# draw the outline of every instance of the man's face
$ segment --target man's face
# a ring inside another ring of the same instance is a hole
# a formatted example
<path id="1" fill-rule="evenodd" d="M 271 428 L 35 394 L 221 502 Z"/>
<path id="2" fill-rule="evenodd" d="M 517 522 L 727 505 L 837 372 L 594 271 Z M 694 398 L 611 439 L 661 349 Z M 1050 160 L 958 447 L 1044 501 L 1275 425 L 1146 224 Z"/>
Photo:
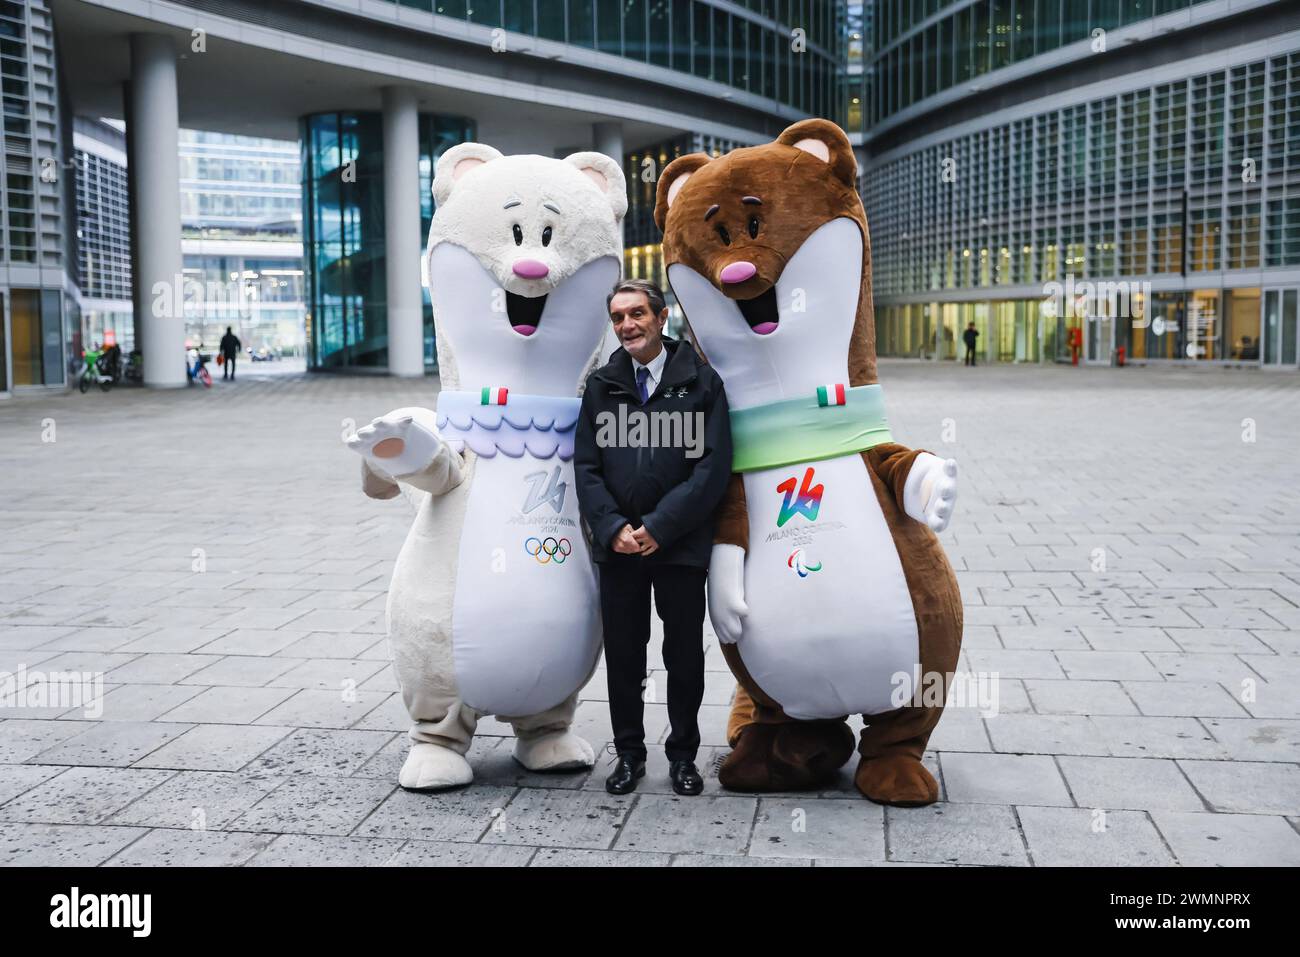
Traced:
<path id="1" fill-rule="evenodd" d="M 647 295 L 642 292 L 619 292 L 611 300 L 609 310 L 615 333 L 623 347 L 637 360 L 650 359 L 657 355 L 661 347 L 662 334 L 667 315 L 666 309 L 657 315 L 652 311 Z"/>

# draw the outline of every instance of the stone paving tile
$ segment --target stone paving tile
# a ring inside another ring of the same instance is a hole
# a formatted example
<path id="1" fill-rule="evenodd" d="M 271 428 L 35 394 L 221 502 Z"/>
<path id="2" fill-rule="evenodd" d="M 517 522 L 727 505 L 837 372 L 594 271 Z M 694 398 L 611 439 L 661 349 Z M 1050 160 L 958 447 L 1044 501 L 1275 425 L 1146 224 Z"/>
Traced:
<path id="1" fill-rule="evenodd" d="M 290 733 L 291 729 L 284 727 L 260 727 L 231 725 L 208 724 L 193 726 L 183 734 L 135 762 L 136 766 L 215 771 L 237 771 Z"/>
<path id="2" fill-rule="evenodd" d="M 1105 755 L 1111 753 L 1101 733 L 1086 715 L 1007 714 L 988 720 L 987 725 L 995 750 L 1006 753 L 1063 754 L 1082 754 Z"/>
<path id="3" fill-rule="evenodd" d="M 1152 811 L 1152 819 L 1179 862 L 1186 866 L 1211 867 L 1273 866 L 1293 867 L 1300 866 L 1300 835 L 1284 818 L 1255 815 Z"/>
<path id="4" fill-rule="evenodd" d="M 231 830 L 248 830 L 261 832 L 347 835 L 390 795 L 396 784 L 359 778 L 317 777 L 299 775 L 289 779 L 253 806 L 229 826 Z"/>
<path id="5" fill-rule="evenodd" d="M 308 633 L 297 630 L 289 630 L 238 628 L 201 646 L 202 655 L 234 656 L 268 656 L 278 654 L 301 640 Z M 298 655 L 297 657 L 315 657 L 308 655 Z"/>
<path id="6" fill-rule="evenodd" d="M 190 693 L 181 703 L 163 715 L 164 720 L 197 723 L 249 724 L 295 694 L 292 689 L 278 688 L 199 686 L 174 686 Z"/>
<path id="7" fill-rule="evenodd" d="M 756 811 L 757 800 L 747 797 L 718 797 L 701 795 L 692 797 L 645 794 L 640 796 L 623 826 L 616 845 L 620 849 L 672 853 L 741 854 L 745 852 Z"/>
<path id="8" fill-rule="evenodd" d="M 888 856 L 889 861 L 1014 866 L 1029 864 L 1028 859 L 1012 807 L 971 804 L 942 804 L 928 807 L 907 809 L 887 808 L 885 813 Z"/>
<path id="9" fill-rule="evenodd" d="M 32 760 L 38 763 L 92 766 L 108 766 L 127 767 L 189 731 L 192 726 L 187 724 L 154 722 L 123 722 L 97 724 L 36 755 Z"/>
<path id="10" fill-rule="evenodd" d="M 1083 715 L 1099 714 L 1138 715 L 1138 709 L 1131 697 L 1125 692 L 1123 683 L 1112 681 L 1052 680 L 1025 679 L 1025 688 L 1037 712 L 1045 714 Z"/>
<path id="11" fill-rule="evenodd" d="M 628 805 L 603 792 L 569 791 L 534 788 L 520 789 L 500 814 L 494 815 L 491 825 L 482 839 L 482 843 L 597 849 L 608 849 L 617 835 L 628 811 Z"/>
<path id="12" fill-rule="evenodd" d="M 107 823 L 153 827 L 204 830 L 218 830 L 227 826 L 246 810 L 281 784 L 283 779 L 221 772 L 180 771 L 174 773 L 163 783 L 134 801 L 107 819 Z"/>
<path id="13" fill-rule="evenodd" d="M 144 828 L 69 825 L 0 823 L 0 866 L 49 867 L 85 867 L 98 865 L 146 833 Z"/>
<path id="14" fill-rule="evenodd" d="M 300 834 L 281 834 L 249 861 L 247 866 L 304 867 L 328 866 L 333 867 L 382 866 L 390 864 L 404 842 L 397 839 L 372 839 Z"/>
<path id="15" fill-rule="evenodd" d="M 272 679 L 277 678 L 302 663 L 295 659 L 246 656 L 228 656 L 184 678 L 184 683 L 221 686 L 228 685 L 258 687 L 267 685 Z"/>
<path id="16" fill-rule="evenodd" d="M 1195 718 L 1169 717 L 1133 717 L 1095 716 L 1090 719 L 1106 741 L 1110 755 L 1133 757 L 1198 758 L 1227 758 L 1226 750 Z"/>
<path id="17" fill-rule="evenodd" d="M 151 831 L 106 861 L 106 866 L 161 867 L 237 866 L 244 864 L 269 845 L 275 837 L 271 834 L 235 833 L 162 829 Z"/>
<path id="18" fill-rule="evenodd" d="M 246 767 L 249 773 L 325 776 L 340 776 L 355 775 L 395 781 L 409 743 L 404 738 L 400 758 L 390 773 L 360 775 L 360 769 L 390 743 L 394 736 L 391 732 L 351 730 L 298 729 L 269 748 Z"/>
<path id="19" fill-rule="evenodd" d="M 1204 803 L 1173 760 L 1136 758 L 1094 757 L 1060 755 L 1057 760 L 1076 803 L 1082 808 L 1155 809 L 1198 811 L 1206 809 Z"/>
<path id="20" fill-rule="evenodd" d="M 1300 720 L 1264 719 L 1222 719 L 1206 718 L 1202 723 L 1219 742 L 1230 759 L 1246 761 L 1267 761 L 1300 762 Z"/>
<path id="21" fill-rule="evenodd" d="M 673 855 L 627 851 L 576 850 L 564 848 L 538 848 L 529 863 L 530 867 L 668 867 L 673 861 Z"/>
<path id="22" fill-rule="evenodd" d="M 1246 708 L 1218 683 L 1210 682 L 1172 681 L 1146 682 L 1127 681 L 1122 683 L 1125 691 L 1137 704 L 1143 715 L 1158 716 L 1245 717 L 1249 714 Z"/>
<path id="23" fill-rule="evenodd" d="M 166 781 L 173 772 L 111 767 L 72 767 L 0 806 L 0 820 L 65 824 L 104 824 L 112 814 Z"/>
<path id="24" fill-rule="evenodd" d="M 430 867 L 526 867 L 533 858 L 538 849 L 531 847 L 500 845 L 464 844 L 419 840 L 410 840 L 393 857 L 389 863 L 395 866 Z"/>
<path id="25" fill-rule="evenodd" d="M 503 811 L 515 793 L 515 789 L 489 786 L 473 786 L 457 791 L 428 794 L 396 790 L 355 830 L 357 836 L 380 837 L 401 837 L 432 841 L 476 842 Z"/>
<path id="26" fill-rule="evenodd" d="M 66 770 L 55 766 L 43 766 L 0 764 L 0 806 Z"/>
<path id="27" fill-rule="evenodd" d="M 1211 810 L 1221 812 L 1286 815 L 1300 815 L 1300 767 L 1288 764 L 1185 760 L 1178 763 L 1193 785 L 1207 801 Z"/>
<path id="28" fill-rule="evenodd" d="M 392 696 L 384 692 L 363 692 L 350 685 L 347 689 L 326 690 L 302 689 L 258 718 L 255 723 L 289 726 L 327 728 L 349 728 Z"/>
<path id="29" fill-rule="evenodd" d="M 323 859 L 370 864 L 387 854 L 411 864 L 847 864 L 925 866 L 951 864 L 1026 863 L 1070 862 L 1126 864 L 1150 844 L 1152 818 L 1181 862 L 1285 862 L 1295 841 L 1295 774 L 1300 762 L 1300 674 L 1300 518 L 1289 492 L 1300 429 L 1300 387 L 1289 377 L 1262 384 L 1222 370 L 1143 370 L 1141 381 L 1095 369 L 986 368 L 975 390 L 947 364 L 884 361 L 900 442 L 934 448 L 942 419 L 962 410 L 962 503 L 945 540 L 968 606 L 961 670 L 999 673 L 994 711 L 949 706 L 925 757 L 950 805 L 883 812 L 853 789 L 854 758 L 820 794 L 740 796 L 723 793 L 715 777 L 733 683 L 706 621 L 706 687 L 699 761 L 708 798 L 671 798 L 661 744 L 669 729 L 663 703 L 646 708 L 651 773 L 632 797 L 605 795 L 606 754 L 590 773 L 536 776 L 512 761 L 512 728 L 485 717 L 470 753 L 476 784 L 448 795 L 387 794 L 350 836 L 286 836 L 252 851 L 258 861 Z M 96 862 L 142 836 L 138 860 L 243 861 L 249 845 L 222 830 L 288 780 L 330 779 L 294 813 L 331 821 L 330 796 L 393 788 L 409 742 L 383 631 L 386 590 L 411 514 L 364 499 L 337 446 L 306 438 L 335 430 L 339 418 L 429 401 L 430 384 L 383 379 L 339 380 L 309 377 L 243 384 L 217 407 L 134 389 L 115 397 L 130 414 L 110 421 L 72 396 L 23 397 L 0 406 L 0 447 L 11 447 L 20 419 L 39 404 L 76 427 L 92 418 L 125 454 L 149 457 L 155 482 L 107 475 L 98 480 L 122 514 L 111 567 L 83 549 L 80 506 L 84 475 L 52 469 L 15 474 L 0 509 L 0 672 L 22 667 L 106 672 L 104 713 L 58 707 L 0 711 L 0 806 L 29 807 L 70 771 L 109 783 L 48 804 L 51 820 L 113 806 L 127 777 L 162 774 L 166 780 L 96 825 L 0 823 L 0 843 L 15 860 Z M 141 420 L 235 438 L 211 518 L 194 514 L 183 461 L 160 460 L 125 423 Z M 1252 481 L 1263 493 L 1222 506 L 1239 440 L 1236 430 L 1175 442 L 1204 410 L 1257 415 L 1264 394 L 1271 419 L 1252 453 Z M 603 669 L 581 693 L 575 729 L 601 750 L 610 738 Z M 564 840 L 587 844 L 611 826 L 566 810 L 605 802 L 622 828 L 608 848 L 530 846 Z M 313 495 L 266 497 L 264 460 L 287 462 L 281 481 Z M 556 809 L 527 816 L 519 843 L 488 828 L 512 810 Z M 1101 807 L 1125 852 L 1078 830 Z M 1036 411 L 1006 433 L 1004 411 L 1032 392 Z M 638 828 L 671 850 L 630 849 L 621 830 Z M 661 627 L 656 618 L 648 661 L 662 686 Z M 222 525 L 223 504 L 249 509 L 247 529 Z M 754 813 L 734 826 L 716 812 L 738 801 Z M 248 414 L 301 429 L 241 430 Z M 679 821 L 653 822 L 654 805 L 679 802 Z M 193 541 L 205 546 L 207 571 L 191 573 Z M 1028 480 L 1016 470 L 1024 461 L 1054 463 Z M 883 835 L 888 854 L 850 846 Z M 807 809 L 807 830 L 786 833 L 797 809 Z M 1064 443 L 1057 423 L 1072 415 L 1076 432 Z M 191 831 L 197 806 L 207 831 Z M 1092 570 L 1101 548 L 1107 570 Z"/>
<path id="30" fill-rule="evenodd" d="M 760 799 L 758 813 L 749 849 L 750 856 L 806 859 L 817 858 L 851 858 L 862 860 L 885 861 L 884 807 L 868 802 L 829 801 L 792 798 L 765 798 Z"/>
<path id="31" fill-rule="evenodd" d="M 1034 863 L 1039 866 L 1135 867 L 1170 866 L 1176 863 L 1146 814 L 1138 811 L 1105 811 L 1103 816 L 1097 812 L 1082 808 L 1018 807 L 1017 811 Z"/>
<path id="32" fill-rule="evenodd" d="M 716 855 L 683 853 L 672 856 L 670 867 L 807 867 L 812 865 L 812 860 L 806 859 L 775 857 L 760 857 Z"/>
<path id="33" fill-rule="evenodd" d="M 947 753 L 940 757 L 947 800 L 957 803 L 1044 805 L 1070 807 L 1074 804 L 1052 756 L 1007 754 Z"/>
<path id="34" fill-rule="evenodd" d="M 108 722 L 151 722 L 158 719 L 179 704 L 195 696 L 199 689 L 181 685 L 159 684 L 122 684 L 104 694 L 99 719 Z M 82 718 L 86 713 L 85 707 L 75 707 L 61 714 L 70 718 Z"/>

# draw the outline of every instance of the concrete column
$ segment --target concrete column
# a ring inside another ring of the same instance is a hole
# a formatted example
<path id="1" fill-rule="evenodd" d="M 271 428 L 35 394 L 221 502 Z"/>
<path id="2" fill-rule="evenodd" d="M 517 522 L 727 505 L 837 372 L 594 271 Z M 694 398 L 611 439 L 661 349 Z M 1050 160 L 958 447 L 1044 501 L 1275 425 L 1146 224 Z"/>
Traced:
<path id="1" fill-rule="evenodd" d="M 135 322 L 140 334 L 136 344 L 143 354 L 145 385 L 166 388 L 187 385 L 180 210 L 178 140 L 179 131 L 176 56 L 170 37 L 154 34 L 133 34 L 130 39 L 131 79 L 129 86 L 129 165 L 135 217 L 134 286 Z"/>
<path id="2" fill-rule="evenodd" d="M 622 124 L 618 122 L 602 122 L 593 124 L 593 149 L 610 157 L 622 167 L 624 153 Z"/>
<path id="3" fill-rule="evenodd" d="M 388 366 L 391 375 L 406 377 L 424 376 L 424 337 L 420 259 L 423 245 L 420 228 L 418 113 L 415 92 L 409 88 L 387 87 L 382 90 L 383 116 L 383 156 L 387 302 Z"/>

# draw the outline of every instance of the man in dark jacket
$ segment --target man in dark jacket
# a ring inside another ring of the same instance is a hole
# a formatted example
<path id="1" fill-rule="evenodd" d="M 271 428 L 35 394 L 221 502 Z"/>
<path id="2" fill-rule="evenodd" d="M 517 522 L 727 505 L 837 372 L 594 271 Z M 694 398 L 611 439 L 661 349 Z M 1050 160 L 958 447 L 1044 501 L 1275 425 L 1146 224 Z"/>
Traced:
<path id="1" fill-rule="evenodd" d="M 976 365 L 976 351 L 977 341 L 980 334 L 976 328 L 975 324 L 972 320 L 963 334 L 963 339 L 966 349 L 965 365 L 970 366 Z"/>
<path id="2" fill-rule="evenodd" d="M 731 473 L 732 452 L 728 406 L 720 377 L 701 360 L 689 343 L 662 336 L 667 313 L 662 291 L 642 279 L 619 282 L 606 301 L 621 348 L 587 379 L 575 441 L 575 473 L 579 505 L 600 571 L 600 593 L 610 710 L 618 762 L 605 787 L 615 795 L 631 792 L 645 772 L 643 685 L 650 632 L 650 594 L 664 626 L 663 659 L 668 673 L 667 700 L 671 731 L 665 746 L 674 792 L 685 795 L 699 794 L 704 784 L 694 763 L 700 742 L 698 714 L 704 691 L 703 627 L 706 577 L 712 546 L 714 512 L 724 495 Z"/>
<path id="3" fill-rule="evenodd" d="M 235 365 L 241 346 L 240 340 L 233 334 L 232 327 L 228 326 L 225 334 L 221 339 L 219 347 L 223 360 L 224 373 L 223 379 L 235 380 Z"/>

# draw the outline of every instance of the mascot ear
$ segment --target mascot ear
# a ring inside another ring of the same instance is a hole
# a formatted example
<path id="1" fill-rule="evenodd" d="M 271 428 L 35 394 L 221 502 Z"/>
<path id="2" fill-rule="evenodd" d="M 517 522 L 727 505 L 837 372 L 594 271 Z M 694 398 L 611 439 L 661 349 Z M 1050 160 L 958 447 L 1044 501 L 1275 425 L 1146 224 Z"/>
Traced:
<path id="1" fill-rule="evenodd" d="M 703 153 L 695 153 L 679 157 L 671 162 L 664 170 L 659 179 L 654 219 L 658 228 L 663 232 L 668 210 L 679 194 L 681 189 L 693 173 L 710 161 L 710 157 Z"/>
<path id="2" fill-rule="evenodd" d="M 809 119 L 791 125 L 776 139 L 777 143 L 805 151 L 830 166 L 832 174 L 846 186 L 856 188 L 857 163 L 851 144 L 843 130 L 833 122 L 821 119 Z"/>
<path id="3" fill-rule="evenodd" d="M 501 158 L 502 154 L 494 148 L 485 144 L 466 142 L 457 145 L 447 150 L 437 161 L 432 189 L 436 203 L 440 205 L 446 202 L 456 184 L 465 173 L 495 159 Z"/>
<path id="4" fill-rule="evenodd" d="M 619 164 L 607 155 L 597 152 L 586 151 L 570 154 L 563 161 L 575 167 L 592 181 L 606 198 L 612 209 L 616 221 L 621 220 L 625 214 L 628 206 L 625 175 Z"/>

